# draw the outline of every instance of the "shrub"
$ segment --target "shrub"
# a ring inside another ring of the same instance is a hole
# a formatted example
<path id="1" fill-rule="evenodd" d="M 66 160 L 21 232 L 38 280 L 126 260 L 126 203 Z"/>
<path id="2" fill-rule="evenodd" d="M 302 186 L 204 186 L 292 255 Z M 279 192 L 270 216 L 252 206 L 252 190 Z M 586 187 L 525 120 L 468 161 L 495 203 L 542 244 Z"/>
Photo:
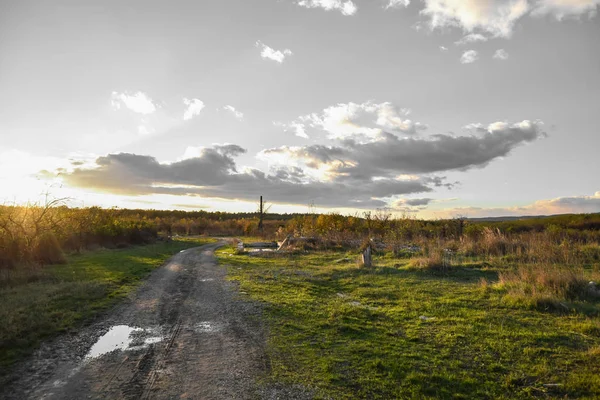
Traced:
<path id="1" fill-rule="evenodd" d="M 34 252 L 34 257 L 36 261 L 43 265 L 48 264 L 63 264 L 67 262 L 64 254 L 54 233 L 51 232 L 47 232 L 40 235 L 35 243 Z"/>

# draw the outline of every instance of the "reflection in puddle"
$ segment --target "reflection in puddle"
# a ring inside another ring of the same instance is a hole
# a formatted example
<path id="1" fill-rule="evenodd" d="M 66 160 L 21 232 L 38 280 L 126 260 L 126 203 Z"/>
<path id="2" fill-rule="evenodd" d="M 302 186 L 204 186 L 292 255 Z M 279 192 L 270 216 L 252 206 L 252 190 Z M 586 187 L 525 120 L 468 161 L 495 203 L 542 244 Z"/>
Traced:
<path id="1" fill-rule="evenodd" d="M 250 253 L 254 253 L 269 252 L 273 252 L 277 250 L 278 249 L 268 248 L 255 248 L 251 249 L 248 249 L 247 252 Z"/>
<path id="2" fill-rule="evenodd" d="M 207 282 L 214 281 L 214 278 L 204 278 L 199 280 L 201 282 Z"/>
<path id="3" fill-rule="evenodd" d="M 125 325 L 118 325 L 110 328 L 108 332 L 101 336 L 98 340 L 92 347 L 86 356 L 86 359 L 95 358 L 116 350 L 135 350 L 142 349 L 148 345 L 160 342 L 164 339 L 157 329 L 148 329 L 136 328 Z"/>
<path id="4" fill-rule="evenodd" d="M 204 321 L 197 323 L 194 327 L 194 331 L 201 333 L 210 333 L 217 332 L 221 330 L 221 326 L 209 321 Z"/>

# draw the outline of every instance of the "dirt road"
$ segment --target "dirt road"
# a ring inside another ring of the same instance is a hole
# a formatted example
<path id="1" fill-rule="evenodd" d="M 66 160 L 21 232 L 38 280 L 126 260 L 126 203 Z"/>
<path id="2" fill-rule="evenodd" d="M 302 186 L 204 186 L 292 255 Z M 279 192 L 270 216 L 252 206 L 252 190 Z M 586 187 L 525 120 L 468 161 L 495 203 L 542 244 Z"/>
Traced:
<path id="1" fill-rule="evenodd" d="M 256 378 L 268 371 L 268 361 L 264 354 L 265 335 L 261 320 L 261 307 L 255 303 L 243 300 L 232 284 L 224 280 L 225 270 L 216 263 L 214 251 L 222 242 L 180 252 L 152 274 L 144 285 L 125 303 L 101 321 L 75 334 L 62 337 L 42 347 L 33 358 L 17 368 L 14 381 L 0 392 L 0 398 L 11 399 L 240 399 L 280 397 L 274 392 L 268 393 L 256 386 Z"/>

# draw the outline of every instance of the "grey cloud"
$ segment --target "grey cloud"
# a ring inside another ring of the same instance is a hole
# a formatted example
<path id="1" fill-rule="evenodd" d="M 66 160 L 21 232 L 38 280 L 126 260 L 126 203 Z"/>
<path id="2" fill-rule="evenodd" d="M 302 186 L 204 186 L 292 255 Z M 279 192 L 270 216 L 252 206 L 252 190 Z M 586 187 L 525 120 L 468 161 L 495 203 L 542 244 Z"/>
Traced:
<path id="1" fill-rule="evenodd" d="M 569 212 L 600 212 L 600 190 L 591 196 L 579 196 L 563 197 L 547 200 L 542 200 L 537 202 L 532 206 L 562 209 Z"/>
<path id="2" fill-rule="evenodd" d="M 112 154 L 98 158 L 94 169 L 79 168 L 64 175 L 65 182 L 72 186 L 89 188 L 117 194 L 138 195 L 158 193 L 162 194 L 181 195 L 247 200 L 255 200 L 258 196 L 263 195 L 273 202 L 304 205 L 313 202 L 319 206 L 365 208 L 384 207 L 387 203 L 383 198 L 400 195 L 429 192 L 436 186 L 442 184 L 441 178 L 421 178 L 410 180 L 385 179 L 361 181 L 359 185 L 354 180 L 338 181 L 316 181 L 308 179 L 301 168 L 295 167 L 275 168 L 268 174 L 256 169 L 244 169 L 240 173 L 232 157 L 246 151 L 235 144 L 203 149 L 199 157 L 184 160 L 168 164 L 159 163 L 154 157 L 124 153 Z"/>
<path id="3" fill-rule="evenodd" d="M 429 204 L 433 199 L 429 198 L 416 198 L 412 199 L 402 199 L 398 200 L 395 204 L 397 205 L 418 206 L 425 206 Z"/>
<path id="4" fill-rule="evenodd" d="M 366 179 L 379 176 L 389 177 L 401 174 L 418 174 L 467 169 L 484 166 L 494 159 L 508 155 L 512 150 L 522 144 L 533 141 L 545 135 L 539 122 L 524 121 L 518 124 L 510 125 L 503 123 L 496 123 L 489 126 L 487 130 L 482 128 L 475 129 L 479 134 L 466 136 L 435 135 L 428 139 L 406 138 L 399 138 L 389 133 L 382 133 L 376 142 L 360 143 L 350 139 L 342 140 L 340 147 L 308 146 L 295 148 L 285 147 L 262 151 L 267 157 L 272 154 L 281 153 L 306 162 L 306 166 L 319 166 L 319 164 L 329 164 L 333 172 L 358 179 Z"/>

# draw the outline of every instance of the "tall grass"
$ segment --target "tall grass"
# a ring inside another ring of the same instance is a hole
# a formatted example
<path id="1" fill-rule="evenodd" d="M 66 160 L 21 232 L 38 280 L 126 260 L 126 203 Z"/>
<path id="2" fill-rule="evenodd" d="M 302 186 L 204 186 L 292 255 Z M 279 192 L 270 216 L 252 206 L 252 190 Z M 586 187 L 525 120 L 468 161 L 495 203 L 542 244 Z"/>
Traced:
<path id="1" fill-rule="evenodd" d="M 593 280 L 600 278 L 600 274 L 586 271 L 583 268 L 563 265 L 537 264 L 522 264 L 513 269 L 500 272 L 497 286 L 507 291 L 508 297 L 511 301 L 525 303 L 538 307 L 559 309 L 569 309 L 563 302 L 594 302 L 600 299 L 600 291 Z"/>

